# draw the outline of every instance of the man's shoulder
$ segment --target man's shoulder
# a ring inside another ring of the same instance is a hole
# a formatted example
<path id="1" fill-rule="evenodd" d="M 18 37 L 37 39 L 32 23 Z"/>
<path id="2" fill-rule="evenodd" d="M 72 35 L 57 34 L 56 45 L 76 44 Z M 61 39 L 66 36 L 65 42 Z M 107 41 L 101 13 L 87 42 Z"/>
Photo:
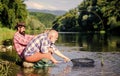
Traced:
<path id="1" fill-rule="evenodd" d="M 18 32 L 15 32 L 14 35 L 14 37 L 18 35 Z"/>
<path id="2" fill-rule="evenodd" d="M 42 33 L 38 35 L 33 39 L 35 40 L 40 39 L 38 40 L 45 39 L 47 38 L 47 34 L 46 33 Z"/>
<path id="3" fill-rule="evenodd" d="M 23 37 L 19 32 L 15 32 L 14 37 Z"/>
<path id="4" fill-rule="evenodd" d="M 39 37 L 47 37 L 47 33 L 42 33 L 37 36 Z"/>
<path id="5" fill-rule="evenodd" d="M 14 35 L 19 35 L 20 33 L 19 32 L 15 32 Z"/>

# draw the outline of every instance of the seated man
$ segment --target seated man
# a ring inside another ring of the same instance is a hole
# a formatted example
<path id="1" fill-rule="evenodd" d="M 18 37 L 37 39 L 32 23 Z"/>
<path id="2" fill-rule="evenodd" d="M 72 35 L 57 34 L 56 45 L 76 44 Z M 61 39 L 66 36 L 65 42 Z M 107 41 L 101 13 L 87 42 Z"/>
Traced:
<path id="1" fill-rule="evenodd" d="M 36 36 L 32 35 L 25 34 L 25 23 L 24 22 L 20 22 L 19 24 L 18 22 L 15 28 L 17 29 L 17 31 L 14 35 L 14 39 L 13 40 L 15 49 L 22 60 L 22 57 L 23 59 L 22 53 L 24 49 L 27 45 L 27 44 Z"/>
<path id="2" fill-rule="evenodd" d="M 56 48 L 54 44 L 55 42 L 58 38 L 58 32 L 54 30 L 50 30 L 48 33 L 44 33 L 40 34 L 32 39 L 28 44 L 24 50 L 24 57 L 25 61 L 30 62 L 37 62 L 42 59 L 45 58 L 49 59 L 50 60 L 55 64 L 59 62 L 51 55 L 54 53 L 63 58 L 65 62 L 71 61 L 70 60 L 70 59 L 64 55 Z"/>

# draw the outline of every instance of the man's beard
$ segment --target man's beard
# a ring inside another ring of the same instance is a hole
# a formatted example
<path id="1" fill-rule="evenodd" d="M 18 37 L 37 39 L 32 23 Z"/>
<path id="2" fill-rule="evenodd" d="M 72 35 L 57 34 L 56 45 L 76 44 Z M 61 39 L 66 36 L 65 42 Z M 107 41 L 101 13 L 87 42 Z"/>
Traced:
<path id="1" fill-rule="evenodd" d="M 25 31 L 21 32 L 19 32 L 20 34 L 25 35 Z"/>

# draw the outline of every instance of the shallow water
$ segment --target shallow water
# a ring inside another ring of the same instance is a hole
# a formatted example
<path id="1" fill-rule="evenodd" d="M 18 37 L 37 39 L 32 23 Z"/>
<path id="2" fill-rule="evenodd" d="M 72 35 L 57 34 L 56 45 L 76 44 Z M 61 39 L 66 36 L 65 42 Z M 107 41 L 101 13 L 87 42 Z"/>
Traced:
<path id="1" fill-rule="evenodd" d="M 73 47 L 74 48 L 70 47 L 63 47 L 63 46 L 61 47 L 57 47 L 61 50 L 63 50 L 63 51 L 60 51 L 64 54 L 72 59 L 77 58 L 89 58 L 94 59 L 95 63 L 94 62 L 94 66 L 90 67 L 75 66 L 74 67 L 72 62 L 67 62 L 69 63 L 62 62 L 58 64 L 53 67 L 46 68 L 42 69 L 24 68 L 20 69 L 22 70 L 17 72 L 19 73 L 17 73 L 18 75 L 19 76 L 21 72 L 21 76 L 120 76 L 120 53 L 104 52 L 90 52 L 78 51 L 74 50 L 76 51 L 72 50 L 75 48 Z M 58 60 L 62 61 L 62 59 L 55 55 L 53 56 Z M 69 48 L 69 51 L 65 51 L 63 49 L 67 49 Z M 101 61 L 102 63 L 104 65 L 101 65 Z M 73 51 L 70 51 L 71 50 Z"/>

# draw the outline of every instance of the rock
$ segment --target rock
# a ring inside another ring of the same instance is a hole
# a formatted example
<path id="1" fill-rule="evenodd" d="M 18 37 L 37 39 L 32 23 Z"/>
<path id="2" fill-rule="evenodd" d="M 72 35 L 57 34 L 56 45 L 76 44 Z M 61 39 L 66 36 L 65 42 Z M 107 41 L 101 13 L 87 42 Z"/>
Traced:
<path id="1" fill-rule="evenodd" d="M 12 51 L 12 45 L 8 46 L 5 48 L 10 51 Z"/>
<path id="2" fill-rule="evenodd" d="M 34 63 L 32 63 L 24 61 L 23 63 L 23 67 L 28 68 L 30 68 L 34 66 Z"/>
<path id="3" fill-rule="evenodd" d="M 0 52 L 6 52 L 7 50 L 5 46 L 4 45 L 0 45 Z"/>
<path id="4" fill-rule="evenodd" d="M 0 52 L 12 51 L 12 47 L 13 49 L 12 45 L 7 46 L 1 45 L 0 46 Z"/>

